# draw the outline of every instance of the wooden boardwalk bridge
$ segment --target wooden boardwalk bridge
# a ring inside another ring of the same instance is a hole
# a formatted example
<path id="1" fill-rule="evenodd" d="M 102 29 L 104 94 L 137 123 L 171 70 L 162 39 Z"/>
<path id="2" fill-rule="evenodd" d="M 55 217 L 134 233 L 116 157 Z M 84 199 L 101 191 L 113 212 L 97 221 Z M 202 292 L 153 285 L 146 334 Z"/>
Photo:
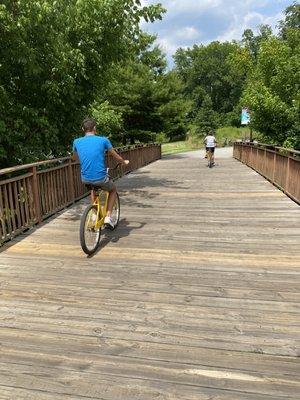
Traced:
<path id="1" fill-rule="evenodd" d="M 299 206 L 254 171 L 230 157 L 218 159 L 216 167 L 208 171 L 204 160 L 191 154 L 165 157 L 121 179 L 118 184 L 121 196 L 121 223 L 117 230 L 105 235 L 100 252 L 88 259 L 80 249 L 78 234 L 80 216 L 87 200 L 79 203 L 35 230 L 24 234 L 5 246 L 0 256 L 0 399 L 19 400 L 92 400 L 259 400 L 300 399 L 300 219 Z"/>

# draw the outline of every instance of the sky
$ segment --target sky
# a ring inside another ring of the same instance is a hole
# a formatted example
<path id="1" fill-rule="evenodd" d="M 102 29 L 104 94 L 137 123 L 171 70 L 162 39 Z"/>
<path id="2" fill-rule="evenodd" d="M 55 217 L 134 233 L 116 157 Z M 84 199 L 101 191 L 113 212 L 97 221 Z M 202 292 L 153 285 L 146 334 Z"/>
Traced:
<path id="1" fill-rule="evenodd" d="M 143 0 L 141 4 L 146 5 L 160 3 L 167 9 L 167 13 L 163 15 L 163 20 L 150 24 L 143 23 L 142 26 L 145 31 L 156 34 L 158 37 L 157 41 L 162 49 L 167 55 L 169 66 L 172 66 L 172 56 L 178 47 L 190 47 L 196 44 L 206 44 L 214 40 L 223 41 L 240 40 L 245 29 L 250 28 L 255 32 L 258 25 L 263 24 L 267 24 L 276 29 L 279 20 L 283 18 L 283 12 L 286 7 L 292 4 L 293 0 L 156 0 Z"/>

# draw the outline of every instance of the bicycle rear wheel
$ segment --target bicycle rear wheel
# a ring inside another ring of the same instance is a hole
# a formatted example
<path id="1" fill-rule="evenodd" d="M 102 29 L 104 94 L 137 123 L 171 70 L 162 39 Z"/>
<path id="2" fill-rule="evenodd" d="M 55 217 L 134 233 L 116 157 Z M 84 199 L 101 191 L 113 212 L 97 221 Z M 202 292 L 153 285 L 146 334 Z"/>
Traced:
<path id="1" fill-rule="evenodd" d="M 85 210 L 82 216 L 80 226 L 80 241 L 82 249 L 86 254 L 90 255 L 95 252 L 99 245 L 101 234 L 101 228 L 96 228 L 97 216 L 97 206 L 90 204 Z"/>
<path id="2" fill-rule="evenodd" d="M 212 166 L 212 154 L 210 150 L 208 150 L 207 153 L 207 165 L 210 169 Z"/>
<path id="3" fill-rule="evenodd" d="M 116 199 L 112 210 L 111 217 L 112 220 L 114 225 L 114 230 L 118 225 L 120 217 L 120 201 L 118 193 L 116 193 Z"/>

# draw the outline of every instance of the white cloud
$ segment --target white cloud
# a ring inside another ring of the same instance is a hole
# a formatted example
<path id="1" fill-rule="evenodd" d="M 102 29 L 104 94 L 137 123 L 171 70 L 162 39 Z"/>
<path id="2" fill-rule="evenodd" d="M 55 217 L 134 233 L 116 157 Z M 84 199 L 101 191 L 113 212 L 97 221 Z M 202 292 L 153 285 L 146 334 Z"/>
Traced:
<path id="1" fill-rule="evenodd" d="M 260 25 L 264 23 L 264 19 L 262 15 L 256 12 L 249 12 L 243 16 L 235 15 L 233 21 L 225 32 L 217 36 L 216 40 L 223 42 L 226 41 L 236 40 L 240 40 L 244 31 L 249 28 L 254 30 Z"/>
<path id="2" fill-rule="evenodd" d="M 284 13 L 282 12 L 280 12 L 276 14 L 276 15 L 268 17 L 264 19 L 264 23 L 269 25 L 272 26 L 275 31 L 278 31 L 278 25 L 279 21 L 281 21 L 284 17 Z"/>
<path id="3" fill-rule="evenodd" d="M 220 7 L 222 6 L 223 0 L 202 0 L 198 1 L 192 0 L 165 0 L 167 1 L 163 1 L 163 3 L 169 11 L 170 12 L 174 13 L 190 11 L 192 10 L 195 13 L 203 12 L 210 9 Z"/>
<path id="4" fill-rule="evenodd" d="M 168 12 L 173 13 L 179 13 L 188 10 L 192 10 L 195 12 L 204 11 L 208 9 L 216 7 L 221 6 L 224 0 L 157 0 L 159 1 L 153 0 L 143 0 L 142 5 L 146 5 L 153 4 L 161 2 L 165 8 L 167 8 Z"/>
<path id="5" fill-rule="evenodd" d="M 283 18 L 283 14 L 279 13 L 271 17 L 266 17 L 259 13 L 251 12 L 244 15 L 243 18 L 238 18 L 240 19 L 235 18 L 235 21 L 231 24 L 229 28 L 226 32 L 222 34 L 217 36 L 216 40 L 223 42 L 226 41 L 237 40 L 241 40 L 244 31 L 249 28 L 256 32 L 258 29 L 259 25 L 268 25 L 272 27 L 275 32 L 277 29 L 278 21 Z"/>
<path id="6" fill-rule="evenodd" d="M 199 39 L 201 35 L 201 34 L 195 27 L 191 26 L 187 26 L 175 32 L 175 35 L 179 38 L 183 38 L 189 40 L 195 39 Z"/>
<path id="7" fill-rule="evenodd" d="M 173 55 L 176 51 L 178 47 L 176 43 L 172 43 L 172 41 L 167 38 L 158 38 L 157 41 L 162 50 L 169 55 Z"/>

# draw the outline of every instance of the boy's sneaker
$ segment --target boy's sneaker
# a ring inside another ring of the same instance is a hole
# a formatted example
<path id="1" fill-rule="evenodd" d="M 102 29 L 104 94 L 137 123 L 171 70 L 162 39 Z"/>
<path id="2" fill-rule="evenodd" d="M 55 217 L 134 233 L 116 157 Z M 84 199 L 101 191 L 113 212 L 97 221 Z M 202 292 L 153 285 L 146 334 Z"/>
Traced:
<path id="1" fill-rule="evenodd" d="M 104 223 L 106 227 L 110 229 L 114 229 L 114 227 L 115 227 L 113 222 L 111 218 L 112 217 L 106 216 L 104 220 Z"/>

